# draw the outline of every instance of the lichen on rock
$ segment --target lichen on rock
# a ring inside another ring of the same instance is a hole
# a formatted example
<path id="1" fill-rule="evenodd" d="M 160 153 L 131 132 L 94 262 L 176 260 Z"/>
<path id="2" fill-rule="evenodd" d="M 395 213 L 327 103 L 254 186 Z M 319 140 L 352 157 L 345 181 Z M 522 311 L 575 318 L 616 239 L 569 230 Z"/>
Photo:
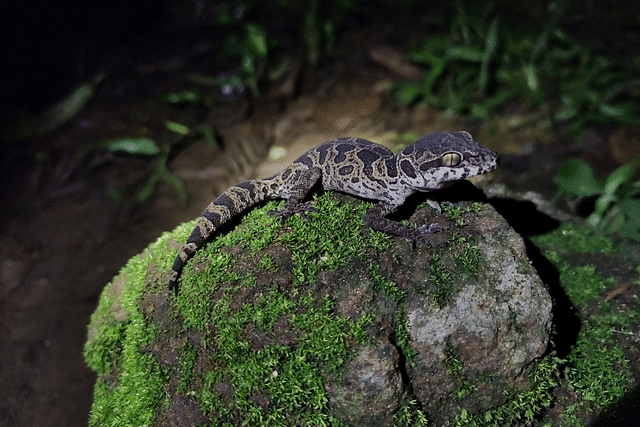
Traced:
<path id="1" fill-rule="evenodd" d="M 140 255 L 134 258 L 104 291 L 91 324 L 84 356 L 98 375 L 90 425 L 183 425 L 187 424 L 230 425 L 417 425 L 421 419 L 444 425 L 463 413 L 476 414 L 499 406 L 512 397 L 537 385 L 529 374 L 547 348 L 551 323 L 551 298 L 527 258 L 522 240 L 491 206 L 464 202 L 437 215 L 428 208 L 418 210 L 409 220 L 417 225 L 435 221 L 445 230 L 434 235 L 431 244 L 412 249 L 406 241 L 367 229 L 361 220 L 370 206 L 347 196 L 327 193 L 314 200 L 319 212 L 310 214 L 311 222 L 292 216 L 283 227 L 266 214 L 277 202 L 250 211 L 235 230 L 220 235 L 201 249 L 185 267 L 176 296 L 167 292 L 165 280 L 177 243 L 185 239 L 193 222 L 164 235 Z M 146 396 L 141 406 L 139 394 Z"/>

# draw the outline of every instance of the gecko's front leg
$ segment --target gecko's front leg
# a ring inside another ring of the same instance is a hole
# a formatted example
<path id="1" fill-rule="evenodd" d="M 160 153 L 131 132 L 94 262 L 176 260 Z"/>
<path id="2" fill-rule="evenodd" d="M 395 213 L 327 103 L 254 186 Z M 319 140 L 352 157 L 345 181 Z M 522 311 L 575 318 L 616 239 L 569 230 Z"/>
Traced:
<path id="1" fill-rule="evenodd" d="M 406 238 L 410 243 L 412 247 L 417 243 L 429 243 L 427 237 L 434 233 L 443 230 L 438 224 L 423 225 L 417 228 L 394 221 L 384 217 L 393 211 L 397 206 L 388 202 L 382 201 L 369 210 L 365 216 L 364 221 L 365 225 L 375 230 L 390 234 L 401 236 Z"/>
<path id="2" fill-rule="evenodd" d="M 306 212 L 317 212 L 317 208 L 313 207 L 311 202 L 303 202 L 303 200 L 320 179 L 322 173 L 320 168 L 314 167 L 305 171 L 300 178 L 292 187 L 290 191 L 290 195 L 282 209 L 278 210 L 269 210 L 267 215 L 280 217 L 282 223 L 292 215 L 297 214 L 308 221 L 310 220 Z"/>

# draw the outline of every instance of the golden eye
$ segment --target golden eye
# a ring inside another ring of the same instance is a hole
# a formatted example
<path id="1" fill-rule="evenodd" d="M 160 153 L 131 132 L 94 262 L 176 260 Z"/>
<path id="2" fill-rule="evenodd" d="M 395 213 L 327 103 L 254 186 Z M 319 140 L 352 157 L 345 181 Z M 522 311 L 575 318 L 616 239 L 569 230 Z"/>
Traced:
<path id="1" fill-rule="evenodd" d="M 448 152 L 444 154 L 443 154 L 441 158 L 442 162 L 445 166 L 452 167 L 458 166 L 461 162 L 462 161 L 462 157 L 460 153 L 454 152 Z"/>

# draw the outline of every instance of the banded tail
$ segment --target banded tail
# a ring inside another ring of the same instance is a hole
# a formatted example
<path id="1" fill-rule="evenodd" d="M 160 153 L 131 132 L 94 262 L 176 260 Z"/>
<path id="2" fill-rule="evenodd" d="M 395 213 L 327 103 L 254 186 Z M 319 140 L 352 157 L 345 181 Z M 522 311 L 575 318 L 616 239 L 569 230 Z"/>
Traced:
<path id="1" fill-rule="evenodd" d="M 196 226 L 181 249 L 172 266 L 168 286 L 170 290 L 174 289 L 184 265 L 203 244 L 207 240 L 224 224 L 233 217 L 247 208 L 256 204 L 266 199 L 279 197 L 278 186 L 273 184 L 272 179 L 268 180 L 256 179 L 239 183 L 229 188 L 213 201 L 203 212 Z"/>

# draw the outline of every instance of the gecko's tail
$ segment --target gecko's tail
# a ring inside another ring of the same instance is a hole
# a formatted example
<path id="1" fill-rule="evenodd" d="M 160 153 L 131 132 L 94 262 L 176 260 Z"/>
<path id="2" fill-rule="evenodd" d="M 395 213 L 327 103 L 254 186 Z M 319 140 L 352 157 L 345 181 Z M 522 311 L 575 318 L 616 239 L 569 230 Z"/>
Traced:
<path id="1" fill-rule="evenodd" d="M 203 244 L 207 240 L 227 221 L 247 208 L 267 198 L 274 193 L 269 189 L 267 180 L 256 179 L 243 182 L 229 188 L 213 201 L 203 212 L 196 226 L 180 250 L 172 266 L 168 286 L 170 290 L 174 289 L 184 265 Z"/>

